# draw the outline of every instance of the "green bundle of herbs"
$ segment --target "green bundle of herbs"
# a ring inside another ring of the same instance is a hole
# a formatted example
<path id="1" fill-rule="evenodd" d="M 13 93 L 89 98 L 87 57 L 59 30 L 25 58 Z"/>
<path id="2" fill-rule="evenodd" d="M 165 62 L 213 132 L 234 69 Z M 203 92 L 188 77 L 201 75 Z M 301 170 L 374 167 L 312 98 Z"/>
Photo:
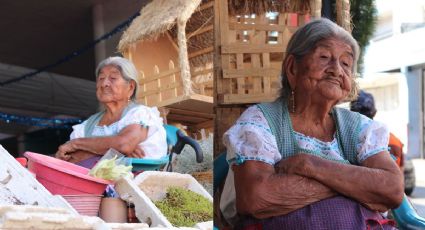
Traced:
<path id="1" fill-rule="evenodd" d="M 155 204 L 170 222 L 172 224 L 177 227 L 191 227 L 200 222 L 208 221 L 213 219 L 213 210 L 212 203 L 206 198 L 201 195 L 187 189 L 176 187 L 171 187 L 167 189 L 166 197 L 159 201 L 154 202 Z"/>

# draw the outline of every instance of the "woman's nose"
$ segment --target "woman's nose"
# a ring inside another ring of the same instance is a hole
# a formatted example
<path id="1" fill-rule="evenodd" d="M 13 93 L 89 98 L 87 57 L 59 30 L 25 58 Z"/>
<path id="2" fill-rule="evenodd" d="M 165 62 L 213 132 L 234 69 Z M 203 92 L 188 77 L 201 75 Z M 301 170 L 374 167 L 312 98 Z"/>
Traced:
<path id="1" fill-rule="evenodd" d="M 327 70 L 328 73 L 332 73 L 335 77 L 339 77 L 342 76 L 343 72 L 343 69 L 341 65 L 338 60 L 334 59 L 332 59 L 329 64 L 329 66 Z"/>
<path id="2" fill-rule="evenodd" d="M 103 87 L 107 87 L 110 86 L 110 82 L 107 78 L 105 79 L 104 79 L 100 81 L 100 85 Z"/>

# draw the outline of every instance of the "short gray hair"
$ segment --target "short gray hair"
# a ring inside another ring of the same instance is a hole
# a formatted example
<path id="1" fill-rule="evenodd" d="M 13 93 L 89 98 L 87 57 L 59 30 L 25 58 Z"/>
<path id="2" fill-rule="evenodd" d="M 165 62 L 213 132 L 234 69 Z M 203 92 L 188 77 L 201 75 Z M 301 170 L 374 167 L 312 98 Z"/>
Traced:
<path id="1" fill-rule="evenodd" d="M 117 67 L 124 79 L 128 82 L 134 81 L 135 83 L 135 88 L 133 93 L 130 98 L 133 102 L 134 100 L 135 102 L 138 88 L 138 72 L 136 68 L 132 62 L 125 58 L 120 57 L 116 56 L 117 57 L 110 57 L 100 62 L 96 69 L 95 73 L 96 79 L 97 79 L 102 68 L 106 66 L 111 65 Z"/>
<path id="2" fill-rule="evenodd" d="M 352 73 L 352 88 L 350 93 L 345 100 L 353 100 L 357 97 L 358 86 L 354 79 L 355 79 L 357 70 L 357 63 L 360 51 L 358 44 L 351 34 L 333 22 L 328 19 L 322 18 L 312 21 L 299 28 L 293 35 L 288 43 L 285 56 L 282 64 L 281 81 L 282 88 L 280 94 L 281 98 L 287 99 L 291 90 L 284 66 L 289 56 L 293 55 L 297 61 L 301 60 L 306 55 L 315 48 L 317 43 L 320 41 L 331 38 L 335 38 L 345 43 L 351 47 L 354 55 L 354 59 Z"/>

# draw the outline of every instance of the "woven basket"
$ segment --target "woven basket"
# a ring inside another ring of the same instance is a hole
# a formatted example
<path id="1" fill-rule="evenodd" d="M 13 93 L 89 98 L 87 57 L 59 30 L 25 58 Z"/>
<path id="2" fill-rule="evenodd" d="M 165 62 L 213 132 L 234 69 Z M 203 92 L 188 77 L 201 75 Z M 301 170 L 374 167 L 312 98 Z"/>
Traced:
<path id="1" fill-rule="evenodd" d="M 212 170 L 207 170 L 209 171 L 199 172 L 194 172 L 190 174 L 199 182 L 202 183 L 212 183 L 213 175 Z"/>

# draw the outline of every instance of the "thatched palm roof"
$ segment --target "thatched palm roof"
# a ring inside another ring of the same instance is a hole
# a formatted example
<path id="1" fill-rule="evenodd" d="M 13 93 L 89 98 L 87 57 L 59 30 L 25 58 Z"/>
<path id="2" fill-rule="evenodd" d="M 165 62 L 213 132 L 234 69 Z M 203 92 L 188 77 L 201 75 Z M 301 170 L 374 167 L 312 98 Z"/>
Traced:
<path id="1" fill-rule="evenodd" d="M 259 14 L 263 14 L 267 12 L 282 12 L 307 13 L 311 11 L 310 2 L 312 0 L 228 0 L 229 8 L 229 15 L 238 15 Z"/>
<path id="2" fill-rule="evenodd" d="M 154 38 L 161 33 L 172 28 L 178 20 L 185 22 L 190 18 L 193 13 L 200 4 L 202 0 L 154 0 L 143 8 L 140 13 L 140 16 L 133 20 L 133 21 L 129 27 L 124 33 L 121 38 L 118 46 L 118 50 L 123 51 L 131 44 L 140 40 Z"/>

